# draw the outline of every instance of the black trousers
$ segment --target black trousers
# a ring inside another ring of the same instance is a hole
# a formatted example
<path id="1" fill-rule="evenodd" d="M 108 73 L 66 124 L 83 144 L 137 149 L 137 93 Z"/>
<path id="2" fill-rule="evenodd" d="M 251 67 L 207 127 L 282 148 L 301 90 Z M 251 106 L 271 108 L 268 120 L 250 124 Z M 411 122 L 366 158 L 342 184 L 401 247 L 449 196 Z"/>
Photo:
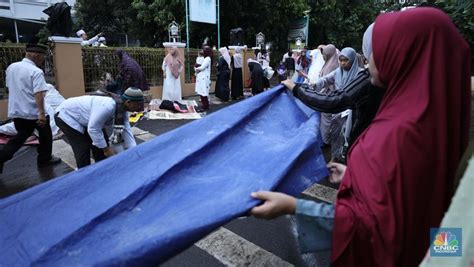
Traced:
<path id="1" fill-rule="evenodd" d="M 92 144 L 92 140 L 87 132 L 82 133 L 74 129 L 58 117 L 58 112 L 55 115 L 55 120 L 56 124 L 61 130 L 65 135 L 69 142 L 72 148 L 76 162 L 78 168 L 82 168 L 91 164 L 90 157 L 90 152 L 92 149 L 93 159 L 97 162 L 106 158 L 104 154 L 103 150 L 97 147 Z M 104 137 L 107 135 L 104 129 Z M 107 138 L 106 140 L 107 144 L 108 144 Z"/>
<path id="2" fill-rule="evenodd" d="M 32 120 L 17 118 L 13 118 L 14 125 L 18 133 L 11 139 L 7 143 L 0 152 L 0 163 L 3 163 L 13 158 L 13 156 L 21 147 L 27 139 L 27 138 L 31 136 L 34 130 L 37 129 L 39 134 L 39 144 L 37 147 L 38 156 L 37 157 L 37 162 L 40 163 L 49 161 L 51 159 L 52 147 L 52 132 L 50 126 L 49 115 L 46 118 L 46 124 L 42 127 L 37 124 L 37 120 Z"/>
<path id="3" fill-rule="evenodd" d="M 201 101 L 203 109 L 207 111 L 209 108 L 209 103 L 208 96 L 200 96 Z"/>

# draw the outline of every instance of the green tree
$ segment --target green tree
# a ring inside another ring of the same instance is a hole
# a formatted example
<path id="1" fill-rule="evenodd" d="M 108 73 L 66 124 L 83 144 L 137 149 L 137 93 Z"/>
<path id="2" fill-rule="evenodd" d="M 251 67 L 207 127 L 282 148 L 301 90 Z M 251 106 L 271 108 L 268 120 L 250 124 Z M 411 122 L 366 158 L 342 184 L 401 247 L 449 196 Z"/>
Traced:
<path id="1" fill-rule="evenodd" d="M 282 42 L 285 40 L 289 24 L 293 18 L 302 16 L 302 12 L 309 7 L 305 0 L 284 0 L 280 1 L 264 0 L 244 0 L 240 1 L 220 1 L 220 18 L 221 46 L 228 45 L 230 37 L 229 33 L 232 28 L 240 27 L 244 28 L 245 42 L 252 47 L 255 41 L 255 34 L 261 31 L 265 33 L 267 40 L 286 47 Z M 144 43 L 148 45 L 152 45 L 156 42 L 161 42 L 167 40 L 167 26 L 173 19 L 182 26 L 182 36 L 185 40 L 185 4 L 183 0 L 133 0 L 133 8 L 138 12 L 137 21 L 144 32 L 143 37 Z M 217 45 L 217 25 L 194 22 L 190 22 L 189 28 L 190 32 L 190 47 L 200 47 L 204 39 L 208 37 L 213 44 Z"/>
<path id="2" fill-rule="evenodd" d="M 244 28 L 244 42 L 250 47 L 255 45 L 255 34 L 262 31 L 266 37 L 266 42 L 272 42 L 272 60 L 273 66 L 288 47 L 287 35 L 289 27 L 294 20 L 302 17 L 305 10 L 311 9 L 310 18 L 309 47 L 313 48 L 321 44 L 333 43 L 339 48 L 350 46 L 360 51 L 363 33 L 368 25 L 374 21 L 376 17 L 382 10 L 388 11 L 399 10 L 402 6 L 412 5 L 414 1 L 408 1 L 402 5 L 395 1 L 329 0 L 282 0 L 278 1 L 268 0 L 242 0 L 238 1 L 220 1 L 220 32 L 221 46 L 229 45 L 230 30 L 237 27 Z M 141 45 L 151 47 L 155 46 L 160 47 L 161 43 L 168 40 L 168 26 L 173 20 L 180 24 L 182 40 L 186 41 L 185 26 L 185 0 L 78 0 L 75 7 L 77 11 L 78 25 L 84 28 L 91 35 L 101 32 L 120 33 L 126 33 L 140 39 Z M 431 0 L 427 2 L 436 4 L 445 10 L 452 18 L 470 45 L 474 42 L 474 2 L 467 0 Z M 217 26 L 212 24 L 189 22 L 190 41 L 190 48 L 199 48 L 206 37 L 212 45 L 217 45 Z"/>
<path id="3" fill-rule="evenodd" d="M 132 0 L 119 0 L 115 1 L 109 0 L 77 0 L 75 6 L 77 22 L 76 23 L 77 27 L 82 28 L 87 32 L 90 37 L 101 32 L 104 32 L 106 36 L 110 36 L 120 34 L 132 34 L 137 30 L 136 27 L 135 19 L 137 15 L 136 11 L 132 8 L 130 8 Z"/>
<path id="4" fill-rule="evenodd" d="M 362 36 L 367 26 L 373 22 L 376 16 L 385 6 L 384 4 L 377 4 L 372 1 L 355 1 L 345 0 L 343 1 L 318 1 L 312 5 L 310 29 L 310 46 L 315 47 L 321 44 L 326 44 L 331 43 L 340 49 L 349 46 L 354 48 L 360 52 Z"/>
<path id="5" fill-rule="evenodd" d="M 168 26 L 173 20 L 180 24 L 182 29 L 184 29 L 185 17 L 185 8 L 183 0 L 132 0 L 132 6 L 137 14 L 135 22 L 139 31 L 136 32 L 136 36 L 140 38 L 145 46 L 161 46 L 161 42 L 168 40 Z"/>
<path id="6" fill-rule="evenodd" d="M 437 1 L 437 5 L 441 8 L 443 8 L 452 19 L 463 36 L 469 45 L 472 51 L 474 40 L 474 2 L 467 0 L 459 0 L 455 1 L 451 0 L 452 1 Z M 471 52 L 471 73 L 474 74 L 474 53 Z"/>
<path id="7" fill-rule="evenodd" d="M 273 51 L 285 51 L 288 45 L 287 40 L 287 36 L 289 25 L 294 19 L 303 17 L 303 11 L 308 9 L 309 6 L 306 0 L 283 0 L 279 1 L 267 0 L 242 0 L 240 1 L 220 1 L 220 42 L 221 46 L 229 45 L 230 37 L 230 30 L 234 28 L 241 27 L 244 31 L 244 42 L 251 47 L 255 45 L 255 34 L 262 32 L 265 34 L 267 42 L 271 42 Z M 185 41 L 185 4 L 184 0 L 133 0 L 132 6 L 137 12 L 137 22 L 142 32 L 140 35 L 144 44 L 148 46 L 159 45 L 168 38 L 167 27 L 170 22 L 174 20 L 182 26 L 182 37 Z M 201 46 L 205 38 L 208 38 L 211 45 L 217 45 L 217 25 L 194 22 L 190 22 L 189 26 L 190 38 L 189 42 L 191 48 L 197 48 Z M 281 53 L 277 53 L 272 59 L 279 57 Z"/>

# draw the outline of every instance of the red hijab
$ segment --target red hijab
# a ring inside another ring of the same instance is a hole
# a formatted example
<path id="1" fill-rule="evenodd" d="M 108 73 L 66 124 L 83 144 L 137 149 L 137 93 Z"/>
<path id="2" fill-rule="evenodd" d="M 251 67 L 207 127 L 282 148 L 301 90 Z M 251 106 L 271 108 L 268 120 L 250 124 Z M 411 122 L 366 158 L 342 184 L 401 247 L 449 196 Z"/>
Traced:
<path id="1" fill-rule="evenodd" d="M 452 197 L 454 176 L 462 154 L 467 146 L 470 121 L 470 47 L 460 35 L 448 16 L 441 11 L 431 8 L 415 8 L 407 11 L 383 14 L 376 19 L 373 35 L 373 58 L 379 71 L 381 81 L 386 85 L 386 91 L 377 115 L 370 126 L 356 141 L 349 152 L 347 169 L 337 197 L 333 237 L 333 249 L 332 256 L 333 266 L 418 266 L 429 247 L 429 227 L 438 227 Z"/>

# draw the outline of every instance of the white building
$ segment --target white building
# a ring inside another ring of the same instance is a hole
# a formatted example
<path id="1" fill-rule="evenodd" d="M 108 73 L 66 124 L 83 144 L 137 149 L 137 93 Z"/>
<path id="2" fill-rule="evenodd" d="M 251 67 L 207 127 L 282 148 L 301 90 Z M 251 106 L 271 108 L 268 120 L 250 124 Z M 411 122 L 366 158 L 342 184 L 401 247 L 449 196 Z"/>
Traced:
<path id="1" fill-rule="evenodd" d="M 72 8 L 77 0 L 0 0 L 0 41 L 23 42 L 21 43 L 27 42 L 41 29 L 48 19 L 48 15 L 44 14 L 43 10 L 58 2 L 67 2 Z"/>

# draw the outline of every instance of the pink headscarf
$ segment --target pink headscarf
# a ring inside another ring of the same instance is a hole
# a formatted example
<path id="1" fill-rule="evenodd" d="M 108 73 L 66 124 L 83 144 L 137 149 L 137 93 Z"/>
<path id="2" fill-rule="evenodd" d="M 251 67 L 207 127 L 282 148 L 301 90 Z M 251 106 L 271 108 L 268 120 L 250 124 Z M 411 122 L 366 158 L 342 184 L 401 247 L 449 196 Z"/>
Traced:
<path id="1" fill-rule="evenodd" d="M 169 52 L 165 58 L 166 65 L 170 68 L 171 71 L 173 76 L 177 79 L 178 78 L 180 73 L 180 69 L 183 64 L 183 62 L 180 56 L 180 54 L 177 48 L 178 47 L 171 47 L 169 51 Z"/>
<path id="2" fill-rule="evenodd" d="M 322 48 L 322 54 L 325 58 L 325 62 L 321 70 L 321 77 L 326 75 L 330 73 L 339 67 L 338 60 L 338 53 L 336 47 L 332 44 L 328 44 Z"/>

